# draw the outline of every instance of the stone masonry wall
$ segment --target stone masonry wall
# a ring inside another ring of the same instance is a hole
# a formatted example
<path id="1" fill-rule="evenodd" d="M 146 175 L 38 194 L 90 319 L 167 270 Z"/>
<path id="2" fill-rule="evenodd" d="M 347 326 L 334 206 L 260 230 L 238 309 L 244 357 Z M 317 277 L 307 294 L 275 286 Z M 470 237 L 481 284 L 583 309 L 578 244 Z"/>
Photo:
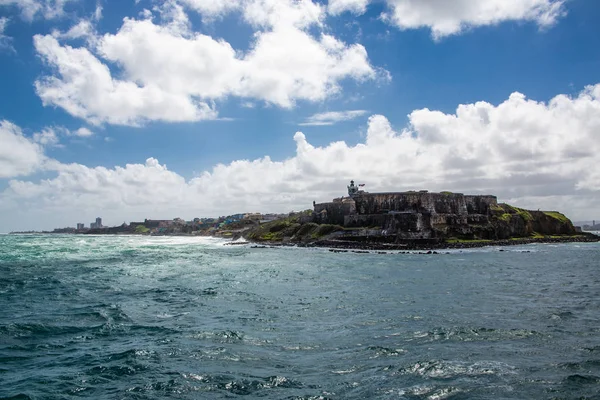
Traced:
<path id="1" fill-rule="evenodd" d="M 378 227 L 389 234 L 397 234 L 411 238 L 426 238 L 434 236 L 436 230 L 446 231 L 475 221 L 482 224 L 489 221 L 487 215 L 490 206 L 498 204 L 495 196 L 483 196 L 465 195 L 458 193 L 404 192 L 402 193 L 365 193 L 348 198 L 340 198 L 328 203 L 314 204 L 314 222 L 336 224 L 351 228 L 362 227 Z"/>
<path id="2" fill-rule="evenodd" d="M 348 215 L 352 215 L 356 214 L 356 209 L 354 200 L 347 198 L 342 199 L 337 199 L 332 202 L 314 204 L 314 213 L 313 213 L 315 222 L 325 224 L 334 224 L 344 226 L 344 217 Z"/>
<path id="3" fill-rule="evenodd" d="M 498 203 L 496 197 L 491 195 L 466 195 L 454 193 L 404 192 L 402 193 L 361 193 L 352 197 L 339 198 L 331 202 L 314 205 L 313 221 L 322 224 L 335 224 L 350 228 L 368 229 L 379 232 L 380 236 L 397 241 L 406 240 L 438 240 L 442 238 L 489 239 L 499 240 L 515 237 L 526 237 L 535 233 L 545 235 L 574 234 L 576 231 L 571 222 L 563 216 L 537 211 L 520 210 L 510 206 Z M 357 229 L 350 229 L 348 234 L 354 235 Z"/>
<path id="4" fill-rule="evenodd" d="M 488 195 L 464 195 L 467 210 L 469 214 L 488 214 L 490 206 L 497 206 L 498 204 L 496 196 Z"/>
<path id="5" fill-rule="evenodd" d="M 392 211 L 405 212 L 409 211 L 418 212 L 428 212 L 432 214 L 461 214 L 465 215 L 469 213 L 469 208 L 475 213 L 480 213 L 485 214 L 486 212 L 477 212 L 484 209 L 491 203 L 495 203 L 495 196 L 465 196 L 459 193 L 434 193 L 412 192 L 405 192 L 403 193 L 377 193 L 373 194 L 367 193 L 353 197 L 356 204 L 356 210 L 358 214 L 377 214 L 386 213 Z"/>

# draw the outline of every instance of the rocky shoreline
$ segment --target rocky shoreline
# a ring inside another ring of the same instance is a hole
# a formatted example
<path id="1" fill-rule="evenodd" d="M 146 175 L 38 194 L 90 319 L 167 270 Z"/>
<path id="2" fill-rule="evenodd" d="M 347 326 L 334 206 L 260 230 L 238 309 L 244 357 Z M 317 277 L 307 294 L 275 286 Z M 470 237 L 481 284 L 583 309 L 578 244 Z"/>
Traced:
<path id="1" fill-rule="evenodd" d="M 334 250 L 343 250 L 384 251 L 425 251 L 433 254 L 436 250 L 465 249 L 485 247 L 499 247 L 533 244 L 536 243 L 581 243 L 600 242 L 600 236 L 589 233 L 585 233 L 576 236 L 556 237 L 524 238 L 517 238 L 501 240 L 470 241 L 425 243 L 385 243 L 369 241 L 365 239 L 364 241 L 327 239 L 306 243 L 285 242 L 277 241 L 257 241 L 251 240 L 247 242 L 252 244 L 255 248 L 278 247 L 309 247 L 328 248 Z"/>
<path id="2" fill-rule="evenodd" d="M 438 250 L 465 249 L 487 247 L 500 247 L 533 244 L 538 243 L 583 243 L 600 242 L 600 235 L 584 232 L 574 235 L 536 237 L 532 238 L 516 238 L 497 240 L 463 240 L 453 241 L 411 240 L 400 243 L 387 242 L 381 237 L 355 237 L 350 240 L 333 237 L 326 237 L 316 240 L 264 240 L 258 240 L 250 238 L 241 231 L 225 236 L 219 231 L 216 235 L 204 234 L 199 235 L 183 233 L 149 235 L 136 233 L 127 233 L 127 235 L 146 236 L 175 236 L 198 237 L 212 237 L 232 240 L 225 245 L 232 246 L 249 244 L 254 248 L 298 247 L 315 248 L 327 248 L 334 252 L 366 252 L 405 251 L 418 251 L 424 254 L 436 254 Z M 112 235 L 116 236 L 125 235 L 122 233 L 102 233 L 106 235 Z M 55 234 L 51 232 L 36 232 L 40 234 Z"/>

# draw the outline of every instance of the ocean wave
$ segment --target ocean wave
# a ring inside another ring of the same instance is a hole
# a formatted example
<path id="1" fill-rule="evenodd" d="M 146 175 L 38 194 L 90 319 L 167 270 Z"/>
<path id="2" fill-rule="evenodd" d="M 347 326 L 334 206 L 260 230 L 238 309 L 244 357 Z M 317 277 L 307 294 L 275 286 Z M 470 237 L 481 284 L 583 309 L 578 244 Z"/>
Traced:
<path id="1" fill-rule="evenodd" d="M 194 383 L 201 383 L 200 389 L 207 391 L 221 391 L 237 395 L 246 395 L 261 396 L 261 392 L 271 389 L 297 389 L 305 387 L 301 382 L 294 379 L 283 376 L 253 377 L 241 378 L 236 378 L 230 375 L 198 374 L 189 373 L 181 375 L 186 379 Z"/>
<path id="2" fill-rule="evenodd" d="M 465 342 L 472 341 L 493 341 L 517 339 L 523 339 L 543 335 L 539 332 L 523 329 L 504 329 L 486 328 L 482 327 L 478 328 L 464 327 L 439 327 L 428 331 L 418 331 L 413 333 L 413 338 L 426 341 L 461 341 Z"/>
<path id="3" fill-rule="evenodd" d="M 405 367 L 401 367 L 398 372 L 402 374 L 418 375 L 423 377 L 445 379 L 461 377 L 474 377 L 484 375 L 503 375 L 516 373 L 516 368 L 505 363 L 497 362 L 483 362 L 485 361 L 471 363 L 460 361 L 428 360 L 426 361 L 420 361 Z"/>
<path id="4" fill-rule="evenodd" d="M 452 386 L 444 387 L 440 387 L 433 385 L 418 385 L 410 388 L 397 390 L 392 390 L 390 394 L 395 394 L 403 398 L 414 398 L 430 400 L 441 400 L 457 396 L 461 394 L 465 394 L 465 390 Z"/>

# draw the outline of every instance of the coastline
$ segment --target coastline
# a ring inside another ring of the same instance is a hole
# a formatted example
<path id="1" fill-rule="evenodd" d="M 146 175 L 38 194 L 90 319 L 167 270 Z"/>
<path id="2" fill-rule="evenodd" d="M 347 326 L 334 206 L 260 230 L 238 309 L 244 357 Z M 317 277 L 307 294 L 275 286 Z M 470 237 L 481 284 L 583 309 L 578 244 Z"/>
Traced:
<path id="1" fill-rule="evenodd" d="M 255 248 L 280 247 L 326 248 L 336 250 L 389 251 L 425 251 L 478 248 L 485 247 L 503 247 L 532 244 L 585 243 L 591 243 L 600 242 L 600 237 L 599 233 L 585 232 L 575 235 L 551 236 L 524 238 L 515 238 L 496 240 L 418 240 L 406 241 L 398 243 L 382 241 L 382 237 L 375 238 L 363 237 L 357 237 L 352 240 L 337 239 L 333 237 L 325 237 L 318 239 L 308 240 L 300 238 L 287 238 L 283 240 L 260 240 L 249 238 L 242 232 L 224 231 L 232 235 L 221 232 L 214 234 L 168 233 L 155 234 L 139 233 L 130 232 L 126 233 L 95 233 L 100 236 L 137 236 L 160 237 L 208 237 L 231 240 L 225 245 L 251 245 Z M 10 235 L 60 235 L 65 234 L 86 236 L 90 233 L 19 232 L 11 232 Z"/>
<path id="2" fill-rule="evenodd" d="M 600 242 L 600 236 L 591 234 L 578 237 L 557 237 L 535 238 L 518 238 L 498 240 L 482 240 L 432 243 L 384 243 L 366 242 L 348 241 L 322 240 L 318 242 L 304 245 L 297 245 L 300 247 L 322 247 L 336 249 L 352 249 L 378 251 L 421 251 L 438 250 L 465 249 L 487 247 L 503 247 L 533 244 L 585 243 L 595 243 Z"/>
<path id="3" fill-rule="evenodd" d="M 242 239 L 257 247 L 311 247 L 326 248 L 338 250 L 395 251 L 426 251 L 491 247 L 503 247 L 542 243 L 550 244 L 567 243 L 593 243 L 600 242 L 600 232 L 584 232 L 568 235 L 548 235 L 532 237 L 515 237 L 506 239 L 486 240 L 463 240 L 451 238 L 447 239 L 430 239 L 398 240 L 392 236 L 359 236 L 351 237 L 338 235 L 337 231 L 319 238 L 302 235 L 273 239 L 257 238 L 253 234 L 243 234 L 238 233 L 231 241 Z"/>

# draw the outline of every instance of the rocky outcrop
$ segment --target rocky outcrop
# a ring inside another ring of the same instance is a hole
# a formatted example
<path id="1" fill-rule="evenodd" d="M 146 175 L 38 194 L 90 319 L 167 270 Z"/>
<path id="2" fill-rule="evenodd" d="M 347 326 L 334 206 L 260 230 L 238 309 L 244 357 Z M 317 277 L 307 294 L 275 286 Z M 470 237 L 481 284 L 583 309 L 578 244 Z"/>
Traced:
<path id="1" fill-rule="evenodd" d="M 575 235 L 577 231 L 569 219 L 559 212 L 531 211 L 497 203 L 497 197 L 490 195 L 466 195 L 448 192 L 436 193 L 427 192 L 369 193 L 360 191 L 349 197 L 336 199 L 331 202 L 314 204 L 313 221 L 319 224 L 336 224 L 344 227 L 343 235 L 345 239 L 360 237 L 367 231 L 370 238 L 381 237 L 387 241 L 402 242 L 426 241 L 435 242 L 454 240 L 499 240 L 560 235 Z"/>
<path id="2" fill-rule="evenodd" d="M 314 204 L 314 209 L 297 216 L 260 225 L 244 233 L 244 237 L 252 241 L 273 244 L 286 244 L 311 245 L 348 248 L 357 247 L 377 249 L 396 248 L 428 249 L 450 247 L 458 248 L 489 245 L 517 244 L 544 241 L 598 241 L 600 237 L 579 233 L 569 219 L 557 211 L 530 211 L 504 204 L 498 204 L 496 197 L 491 195 L 467 195 L 447 192 L 437 193 L 426 192 L 369 193 L 356 189 L 352 181 L 349 191 L 350 196 L 335 199 L 331 202 Z"/>
<path id="3" fill-rule="evenodd" d="M 505 204 L 501 204 L 490 209 L 489 226 L 483 231 L 474 230 L 474 234 L 479 237 L 487 239 L 504 239 L 518 237 L 552 236 L 559 235 L 573 235 L 578 233 L 570 220 L 561 213 L 554 211 L 532 211 L 522 209 Z"/>

